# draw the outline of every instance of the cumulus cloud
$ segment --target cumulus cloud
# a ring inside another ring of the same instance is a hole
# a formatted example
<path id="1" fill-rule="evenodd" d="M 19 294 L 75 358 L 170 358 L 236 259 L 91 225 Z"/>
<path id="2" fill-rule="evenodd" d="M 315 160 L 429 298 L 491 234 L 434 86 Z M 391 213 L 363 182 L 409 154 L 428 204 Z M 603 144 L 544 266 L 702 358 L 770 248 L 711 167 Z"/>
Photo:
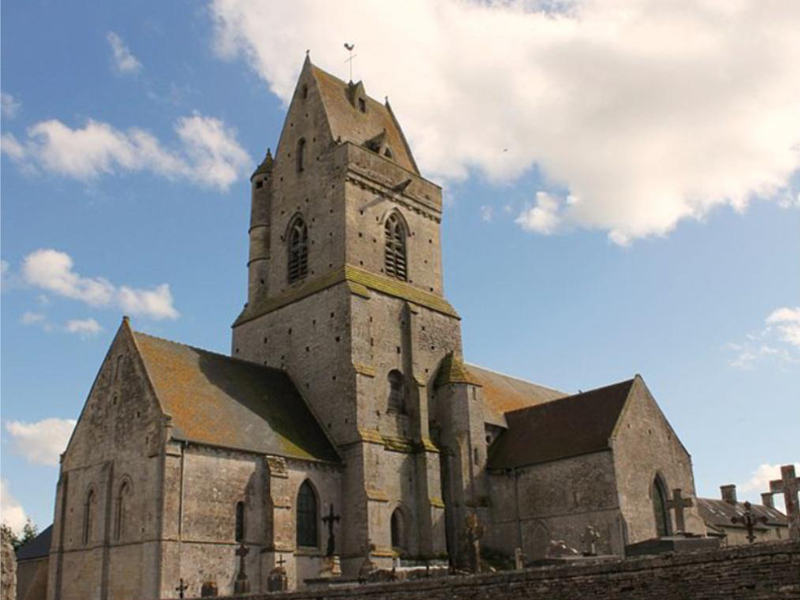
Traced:
<path id="1" fill-rule="evenodd" d="M 73 260 L 68 254 L 52 249 L 40 249 L 31 253 L 23 259 L 22 274 L 27 283 L 58 295 L 80 301 L 94 307 L 106 308 L 115 306 L 132 315 L 149 317 L 155 319 L 175 319 L 180 315 L 173 305 L 173 298 L 168 284 L 162 284 L 150 289 L 138 289 L 125 286 L 118 287 L 102 277 L 85 277 L 73 270 Z M 84 327 L 83 333 L 89 333 Z"/>
<path id="2" fill-rule="evenodd" d="M 771 361 L 783 365 L 800 365 L 800 307 L 782 307 L 773 311 L 766 318 L 762 329 L 746 334 L 742 341 L 728 344 L 728 349 L 734 352 L 735 356 L 730 362 L 731 366 L 746 370 L 752 370 L 764 362 Z"/>
<path id="3" fill-rule="evenodd" d="M 21 107 L 21 103 L 10 94 L 5 92 L 0 92 L 0 114 L 7 119 L 12 119 L 16 117 Z"/>
<path id="4" fill-rule="evenodd" d="M 29 325 L 40 324 L 44 322 L 46 318 L 45 314 L 29 312 L 25 312 L 21 318 L 21 323 L 24 325 Z"/>
<path id="5" fill-rule="evenodd" d="M 555 233 L 561 224 L 561 219 L 562 209 L 557 199 L 553 196 L 543 191 L 536 192 L 536 201 L 534 205 L 526 207 L 521 214 L 517 217 L 516 221 L 524 230 L 536 232 L 547 235 Z"/>
<path id="6" fill-rule="evenodd" d="M 120 74 L 130 74 L 139 72 L 143 67 L 136 57 L 132 54 L 119 35 L 112 31 L 108 31 L 106 38 L 112 50 L 112 66 L 115 71 Z"/>
<path id="7" fill-rule="evenodd" d="M 760 495 L 761 493 L 770 491 L 770 481 L 781 479 L 780 467 L 783 465 L 763 463 L 752 474 L 751 478 L 745 483 L 740 485 L 737 489 L 743 493 L 741 500 L 748 499 L 752 502 L 761 502 Z M 776 508 L 783 511 L 785 510 L 784 498 L 782 494 L 775 494 L 773 498 Z M 796 472 L 800 472 L 800 463 L 794 463 Z"/>
<path id="8" fill-rule="evenodd" d="M 14 533 L 18 535 L 22 533 L 23 528 L 27 521 L 28 517 L 22 506 L 10 492 L 8 484 L 5 479 L 0 479 L 0 511 L 2 522 L 10 527 Z"/>
<path id="9" fill-rule="evenodd" d="M 574 0 L 565 2 L 430 0 L 409 0 L 404 2 L 299 0 L 291 3 L 211 0 L 216 51 L 225 58 L 243 57 L 279 98 L 289 101 L 305 48 L 312 48 L 314 60 L 322 67 L 346 77 L 342 40 L 355 41 L 359 52 L 354 75 L 375 98 L 388 93 L 426 175 L 451 179 L 462 178 L 475 169 L 499 180 L 513 179 L 537 164 L 551 189 L 562 189 L 576 200 L 556 216 L 563 229 L 578 227 L 606 230 L 617 244 L 671 231 L 681 219 L 705 217 L 713 208 L 727 205 L 743 211 L 754 197 L 784 197 L 791 174 L 798 169 L 800 74 L 800 45 L 796 42 L 800 3 L 714 0 L 680 0 L 672 1 Z M 553 230 L 527 218 L 518 223 L 534 231 Z"/>
<path id="10" fill-rule="evenodd" d="M 102 330 L 102 328 L 96 320 L 92 318 L 85 319 L 73 319 L 68 321 L 65 326 L 65 331 L 69 333 L 80 335 L 82 337 L 91 337 L 99 334 Z"/>
<path id="11" fill-rule="evenodd" d="M 26 141 L 21 142 L 10 134 L 3 134 L 2 151 L 25 170 L 42 170 L 84 181 L 94 180 L 102 175 L 123 172 L 149 172 L 171 179 L 185 179 L 194 184 L 226 191 L 252 163 L 248 154 L 238 143 L 235 132 L 218 119 L 195 114 L 176 120 L 175 129 L 180 143 L 177 149 L 166 148 L 157 138 L 148 132 L 137 128 L 121 131 L 106 123 L 90 120 L 84 127 L 74 129 L 55 119 L 39 122 L 28 129 Z"/>
<path id="12" fill-rule="evenodd" d="M 65 449 L 76 423 L 75 419 L 46 418 L 37 422 L 29 423 L 21 421 L 9 421 L 5 423 L 6 430 L 10 436 L 15 452 L 33 463 L 57 467 L 60 455 Z"/>

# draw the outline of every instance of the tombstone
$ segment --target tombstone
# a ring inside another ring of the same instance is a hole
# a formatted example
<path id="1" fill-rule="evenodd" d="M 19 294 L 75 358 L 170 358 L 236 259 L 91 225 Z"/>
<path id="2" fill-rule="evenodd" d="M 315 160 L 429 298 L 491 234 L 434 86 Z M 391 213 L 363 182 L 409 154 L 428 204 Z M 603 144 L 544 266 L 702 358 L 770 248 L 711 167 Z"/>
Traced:
<path id="1" fill-rule="evenodd" d="M 250 586 L 245 567 L 245 558 L 249 553 L 249 549 L 242 543 L 234 553 L 239 557 L 239 570 L 234 585 L 234 594 L 245 594 L 250 592 Z"/>
<path id="2" fill-rule="evenodd" d="M 796 475 L 795 469 L 794 465 L 785 465 L 781 467 L 781 479 L 770 481 L 770 489 L 771 493 L 783 493 L 785 502 L 786 513 L 789 520 L 789 531 L 790 539 L 794 541 L 800 541 L 800 506 L 798 503 L 798 492 L 800 489 L 800 479 Z"/>
<path id="3" fill-rule="evenodd" d="M 216 583 L 212 581 L 208 581 L 203 583 L 201 587 L 201 597 L 218 597 L 218 589 Z"/>
<path id="4" fill-rule="evenodd" d="M 181 599 L 185 598 L 184 592 L 188 589 L 189 585 L 185 583 L 184 578 L 180 578 L 178 587 L 174 588 L 176 589 L 174 590 L 178 592 L 178 597 Z"/>
<path id="5" fill-rule="evenodd" d="M 287 562 L 280 555 L 276 563 L 276 567 L 271 570 L 267 579 L 267 591 L 273 592 L 288 591 L 288 577 L 285 569 L 283 565 Z"/>
<path id="6" fill-rule="evenodd" d="M 515 564 L 515 569 L 520 570 L 524 568 L 524 557 L 521 548 L 517 547 L 515 550 L 514 558 Z"/>
<path id="7" fill-rule="evenodd" d="M 673 489 L 673 499 L 667 501 L 666 505 L 669 510 L 674 510 L 675 514 L 676 530 L 679 535 L 685 533 L 685 521 L 684 508 L 692 507 L 693 505 L 691 498 L 683 498 L 681 489 Z"/>
<path id="8" fill-rule="evenodd" d="M 477 515 L 474 513 L 467 516 L 465 520 L 467 538 L 470 563 L 470 571 L 473 573 L 480 573 L 480 539 L 484 532 L 484 528 L 479 522 Z"/>
<path id="9" fill-rule="evenodd" d="M 371 554 L 375 549 L 375 545 L 368 542 L 366 546 L 365 555 L 364 559 L 358 573 L 358 579 L 360 583 L 364 583 L 369 580 L 372 575 L 377 571 L 377 566 L 371 561 Z"/>
<path id="10" fill-rule="evenodd" d="M 583 556 L 597 556 L 596 544 L 601 538 L 600 534 L 590 525 L 588 525 L 584 533 L 581 537 L 581 541 L 584 545 L 583 552 Z"/>
<path id="11" fill-rule="evenodd" d="M 755 540 L 755 536 L 754 532 L 755 526 L 759 523 L 766 524 L 768 520 L 767 517 L 763 516 L 757 517 L 753 515 L 750 502 L 745 502 L 744 505 L 745 511 L 742 517 L 737 516 L 731 517 L 731 522 L 735 524 L 743 524 L 747 532 L 747 538 L 749 543 L 752 544 Z"/>
<path id="12" fill-rule="evenodd" d="M 578 556 L 579 554 L 577 550 L 568 546 L 564 540 L 551 540 L 548 549 L 548 557 L 559 557 Z"/>

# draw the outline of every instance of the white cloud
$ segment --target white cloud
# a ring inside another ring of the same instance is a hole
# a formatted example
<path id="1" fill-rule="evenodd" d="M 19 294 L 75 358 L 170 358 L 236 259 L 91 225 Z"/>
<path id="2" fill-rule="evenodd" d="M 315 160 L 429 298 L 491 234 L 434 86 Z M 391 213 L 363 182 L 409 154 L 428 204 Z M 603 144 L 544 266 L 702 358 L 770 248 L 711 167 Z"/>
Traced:
<path id="1" fill-rule="evenodd" d="M 9 134 L 3 135 L 2 151 L 27 171 L 39 169 L 83 181 L 91 181 L 103 175 L 121 172 L 150 172 L 171 179 L 185 179 L 194 184 L 226 191 L 252 163 L 248 154 L 238 143 L 235 132 L 218 119 L 195 114 L 177 120 L 175 128 L 180 144 L 177 150 L 166 149 L 159 140 L 147 131 L 135 128 L 123 132 L 106 123 L 90 120 L 83 128 L 73 129 L 57 120 L 42 121 L 28 129 L 26 141 L 22 143 Z"/>
<path id="2" fill-rule="evenodd" d="M 65 332 L 77 334 L 83 337 L 91 337 L 99 334 L 102 330 L 102 328 L 96 320 L 92 318 L 85 319 L 77 319 L 69 320 L 65 326 Z"/>
<path id="3" fill-rule="evenodd" d="M 760 494 L 766 492 L 770 492 L 770 481 L 781 479 L 781 464 L 770 464 L 766 463 L 760 465 L 752 474 L 751 478 L 746 482 L 736 488 L 742 493 L 741 501 L 748 499 L 752 502 L 761 502 Z M 785 510 L 784 498 L 782 494 L 775 494 L 773 498 L 776 508 L 783 511 Z M 794 463 L 796 472 L 800 472 L 800 463 Z"/>
<path id="4" fill-rule="evenodd" d="M 727 348 L 737 354 L 730 362 L 731 366 L 746 370 L 752 370 L 765 361 L 775 361 L 782 365 L 796 365 L 800 363 L 800 308 L 783 307 L 772 311 L 765 321 L 764 327 L 760 330 L 746 334 L 743 342 L 727 344 Z"/>
<path id="5" fill-rule="evenodd" d="M 123 74 L 136 73 L 141 70 L 142 65 L 130 51 L 119 35 L 114 32 L 108 31 L 106 38 L 112 50 L 112 66 L 117 73 Z"/>
<path id="6" fill-rule="evenodd" d="M 5 427 L 11 438 L 15 452 L 23 456 L 32 463 L 50 466 L 57 466 L 59 461 L 59 455 L 65 450 L 70 437 L 76 423 L 74 419 L 47 418 L 37 422 L 29 423 L 18 421 L 10 421 L 5 423 Z"/>
<path id="7" fill-rule="evenodd" d="M 30 312 L 26 312 L 22 315 L 21 320 L 22 324 L 28 326 L 26 325 L 40 324 L 44 322 L 46 318 L 44 314 Z"/>
<path id="8" fill-rule="evenodd" d="M 162 284 L 150 289 L 137 289 L 126 286 L 117 287 L 104 278 L 98 277 L 92 278 L 84 277 L 73 270 L 73 260 L 68 254 L 52 249 L 41 249 L 33 252 L 24 258 L 22 271 L 26 282 L 37 287 L 62 296 L 84 302 L 90 306 L 107 308 L 113 306 L 118 307 L 132 315 L 149 317 L 155 319 L 175 319 L 180 315 L 173 305 L 173 299 L 168 284 Z"/>
<path id="9" fill-rule="evenodd" d="M 12 119 L 16 117 L 21 107 L 21 103 L 10 94 L 5 92 L 0 92 L 0 114 L 7 119 Z"/>
<path id="10" fill-rule="evenodd" d="M 562 218 L 560 206 L 558 201 L 554 196 L 542 191 L 536 192 L 536 202 L 534 206 L 526 207 L 521 214 L 517 217 L 516 221 L 524 230 L 536 232 L 547 235 L 555 233 L 561 225 Z"/>
<path id="11" fill-rule="evenodd" d="M 482 221 L 487 222 L 492 222 L 494 214 L 493 207 L 488 205 L 482 205 L 480 208 L 480 212 Z"/>
<path id="12" fill-rule="evenodd" d="M 27 521 L 28 517 L 20 503 L 11 495 L 7 481 L 4 479 L 0 479 L 0 510 L 2 523 L 6 524 L 18 535 L 22 533 L 23 528 Z"/>
<path id="13" fill-rule="evenodd" d="M 617 244 L 671 231 L 681 219 L 702 218 L 714 208 L 727 205 L 743 211 L 754 197 L 777 197 L 787 190 L 790 175 L 798 169 L 800 140 L 800 44 L 796 43 L 800 3 L 714 0 L 641 0 L 577 0 L 561 3 L 519 1 L 409 0 L 403 2 L 300 0 L 291 3 L 210 0 L 217 53 L 229 59 L 242 56 L 280 98 L 289 101 L 305 49 L 311 47 L 315 63 L 345 78 L 343 39 L 357 43 L 355 75 L 375 98 L 388 93 L 422 166 L 427 175 L 455 179 L 475 168 L 498 180 L 514 179 L 537 164 L 547 181 L 577 199 L 558 216 L 565 226 L 606 230 Z"/>
<path id="14" fill-rule="evenodd" d="M 777 326 L 781 336 L 782 340 L 795 346 L 800 347 L 800 307 L 792 308 L 784 307 L 774 311 L 767 319 L 765 323 Z"/>

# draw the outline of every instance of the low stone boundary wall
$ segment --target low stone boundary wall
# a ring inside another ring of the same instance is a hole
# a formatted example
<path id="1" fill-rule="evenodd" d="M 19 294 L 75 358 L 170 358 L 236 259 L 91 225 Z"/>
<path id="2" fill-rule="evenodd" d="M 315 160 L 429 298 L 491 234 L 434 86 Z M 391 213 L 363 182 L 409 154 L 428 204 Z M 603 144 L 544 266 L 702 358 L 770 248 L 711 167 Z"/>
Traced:
<path id="1" fill-rule="evenodd" d="M 758 544 L 684 554 L 676 554 L 580 564 L 551 566 L 473 576 L 431 579 L 385 584 L 369 584 L 356 587 L 312 589 L 289 593 L 253 594 L 236 598 L 236 600 L 329 600 L 348 598 L 358 600 L 617 600 L 800 600 L 800 543 Z"/>

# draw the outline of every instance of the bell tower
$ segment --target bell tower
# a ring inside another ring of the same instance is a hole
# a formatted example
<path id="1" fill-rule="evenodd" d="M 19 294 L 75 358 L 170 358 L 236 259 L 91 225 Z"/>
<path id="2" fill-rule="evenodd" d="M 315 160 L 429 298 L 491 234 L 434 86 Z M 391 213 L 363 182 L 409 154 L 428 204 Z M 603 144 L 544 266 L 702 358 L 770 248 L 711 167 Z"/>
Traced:
<path id="1" fill-rule="evenodd" d="M 422 177 L 391 106 L 368 97 L 363 83 L 346 83 L 314 66 L 306 57 L 273 158 L 269 152 L 253 175 L 247 303 L 233 326 L 233 356 L 287 371 L 344 459 L 342 557 L 344 570 L 357 569 L 368 542 L 376 545 L 375 557 L 440 555 L 446 551 L 439 449 L 433 443 L 429 426 L 434 410 L 436 377 L 441 361 L 449 354 L 461 355 L 460 320 L 443 293 L 440 230 L 442 214 L 441 188 Z"/>

